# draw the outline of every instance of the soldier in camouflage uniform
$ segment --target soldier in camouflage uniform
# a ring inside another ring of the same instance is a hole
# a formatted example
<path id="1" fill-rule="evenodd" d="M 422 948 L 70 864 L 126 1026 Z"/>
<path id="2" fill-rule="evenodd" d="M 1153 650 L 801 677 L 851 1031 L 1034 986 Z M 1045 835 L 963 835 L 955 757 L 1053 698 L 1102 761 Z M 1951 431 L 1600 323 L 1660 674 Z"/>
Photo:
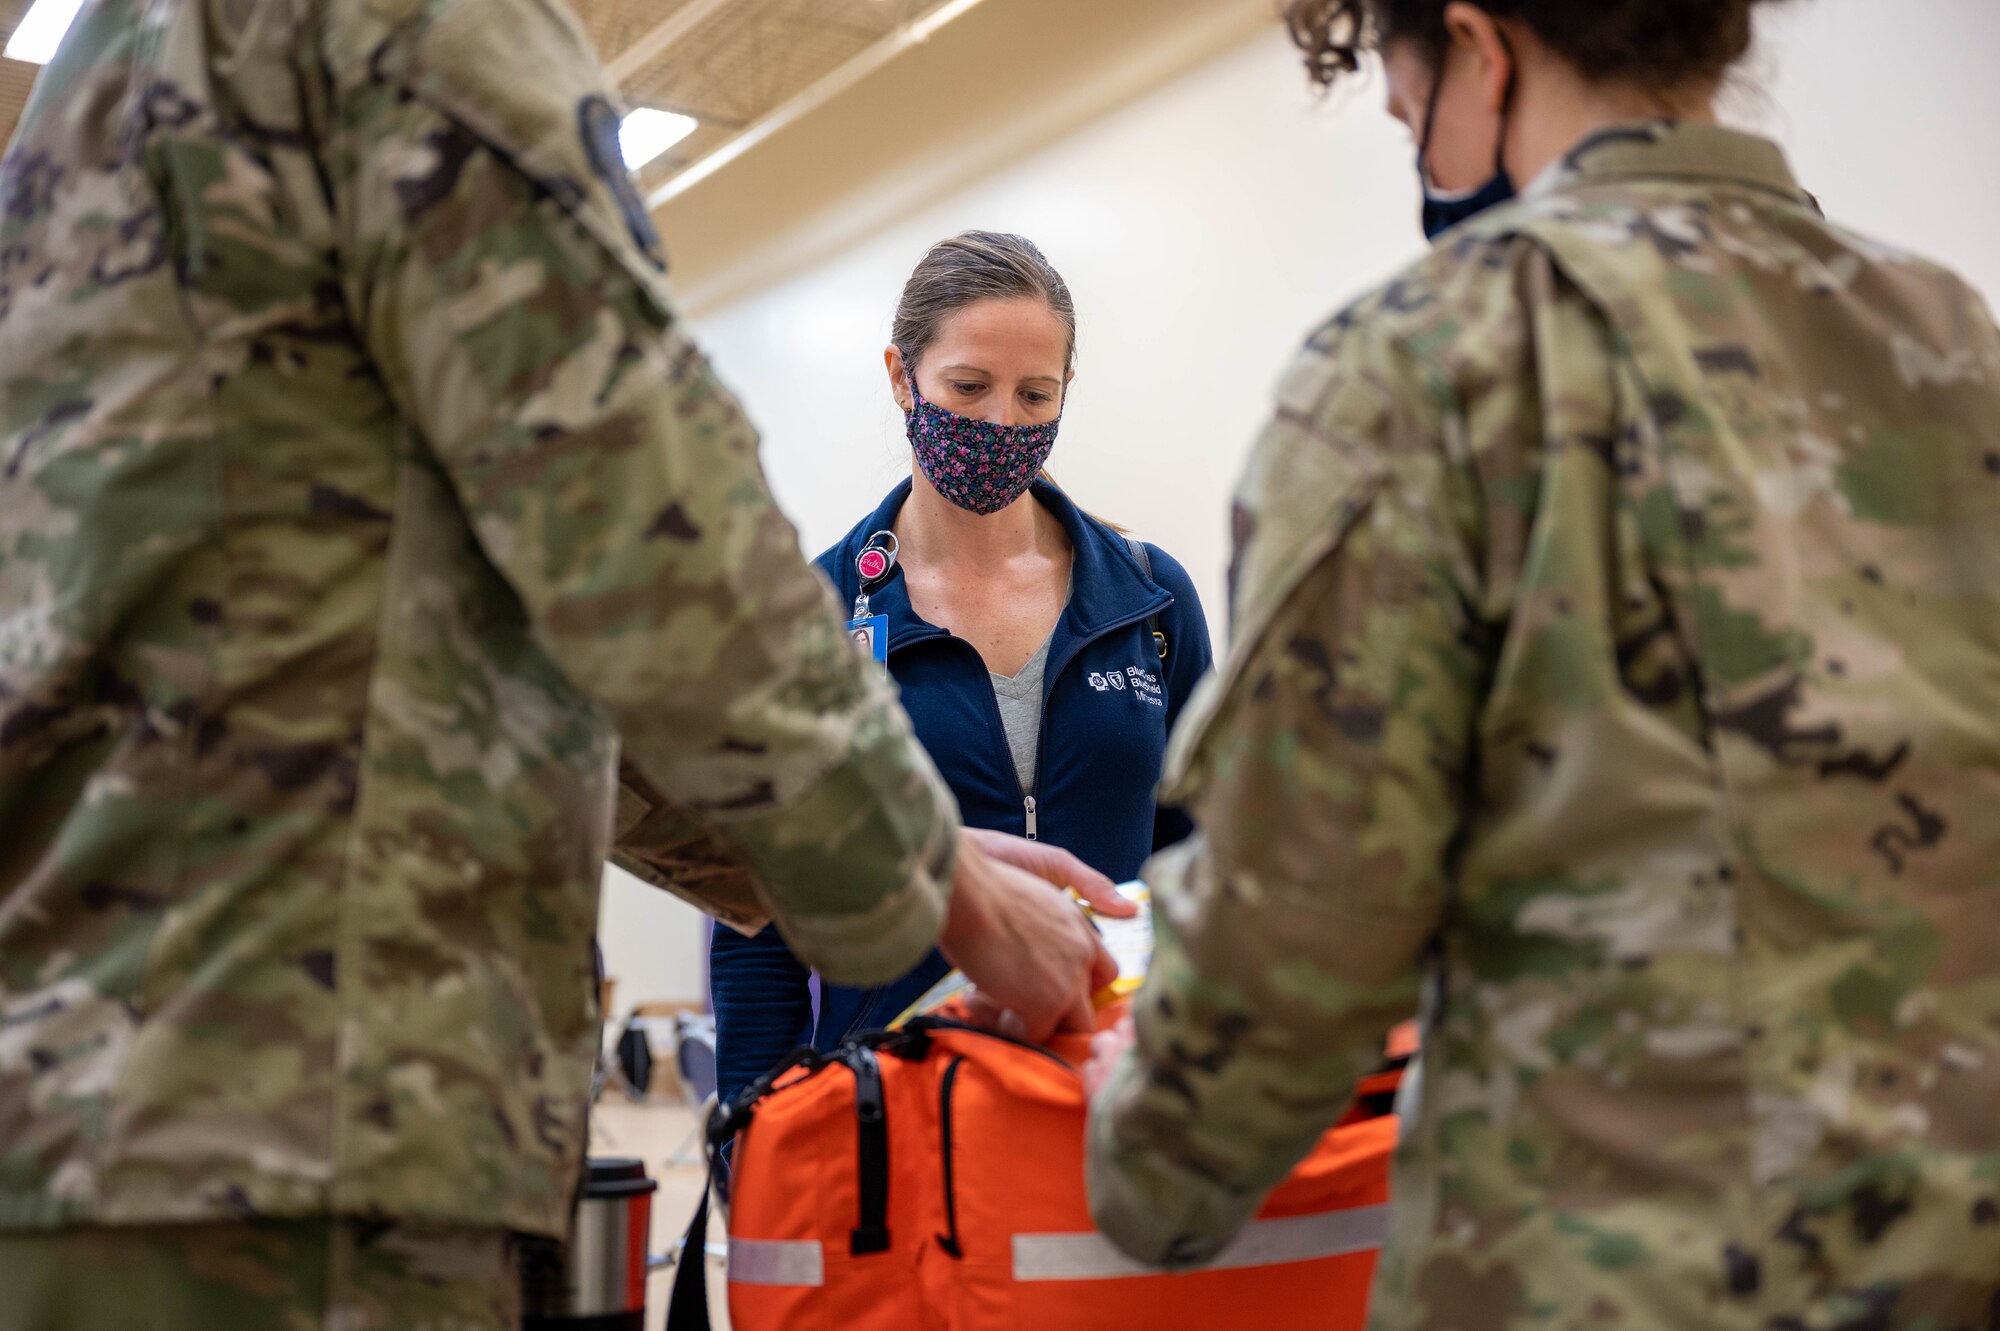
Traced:
<path id="1" fill-rule="evenodd" d="M 1152 1263 L 1189 1264 L 1214 1255 L 1340 1112 L 1393 1024 L 1424 1003 L 1423 1088 L 1408 1113 L 1372 1318 L 1378 1328 L 1987 1328 L 2000 1311 L 2000 336 L 1980 299 L 1948 271 L 1829 224 L 1769 142 L 1700 122 L 1718 76 L 1748 42 L 1749 0 L 1516 0 L 1512 3 L 1314 0 L 1293 7 L 1299 33 L 1329 76 L 1358 45 L 1383 44 L 1393 106 L 1421 132 L 1435 81 L 1448 80 L 1430 153 L 1439 186 L 1476 187 L 1500 137 L 1527 193 L 1443 234 L 1434 253 L 1317 330 L 1288 374 L 1240 489 L 1232 651 L 1178 735 L 1168 797 L 1189 803 L 1204 834 L 1151 866 L 1160 927 L 1154 970 L 1136 1006 L 1136 1049 L 1100 1039 L 1090 1161 L 1093 1208 L 1111 1238 Z M 1534 154 L 1564 105 L 1602 109 L 1548 168 Z M 1681 123 L 1628 123 L 1650 103 L 1679 110 Z"/>
<path id="2" fill-rule="evenodd" d="M 1000 857 L 1108 894 L 1110 886 L 1057 852 L 967 837 L 879 671 L 860 658 L 762 481 L 753 432 L 670 315 L 655 236 L 623 167 L 609 88 L 573 19 L 545 0 L 91 0 L 40 82 L 0 179 L 0 1328 L 128 1325 L 228 1327 L 500 1327 L 512 1317 L 506 1234 L 563 1232 L 579 1172 L 598 1027 L 589 950 L 609 840 L 630 870 L 750 930 L 773 916 L 808 963 L 847 984 L 891 979 L 938 942 L 1033 1027 L 1088 1020 L 1090 982 L 1115 971 L 1075 909 Z"/>

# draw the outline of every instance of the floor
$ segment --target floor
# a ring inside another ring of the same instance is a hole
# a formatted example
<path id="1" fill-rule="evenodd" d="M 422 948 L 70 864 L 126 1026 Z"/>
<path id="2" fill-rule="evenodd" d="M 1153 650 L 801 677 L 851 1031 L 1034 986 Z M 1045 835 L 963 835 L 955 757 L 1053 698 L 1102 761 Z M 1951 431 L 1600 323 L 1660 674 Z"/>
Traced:
<path id="1" fill-rule="evenodd" d="M 705 1166 L 698 1163 L 674 1164 L 670 1158 L 687 1143 L 694 1123 L 693 1113 L 682 1102 L 657 1097 L 638 1105 L 615 1089 L 608 1089 L 592 1112 L 592 1155 L 638 1156 L 659 1185 L 653 1204 L 652 1252 L 657 1256 L 676 1250 L 705 1185 Z M 675 1273 L 673 1267 L 655 1271 L 649 1282 L 647 1329 L 653 1331 L 662 1327 Z M 728 1329 L 724 1264 L 718 1257 L 708 1259 L 709 1301 L 716 1331 Z M 710 1246 L 718 1246 L 722 1240 L 719 1219 L 711 1218 Z"/>

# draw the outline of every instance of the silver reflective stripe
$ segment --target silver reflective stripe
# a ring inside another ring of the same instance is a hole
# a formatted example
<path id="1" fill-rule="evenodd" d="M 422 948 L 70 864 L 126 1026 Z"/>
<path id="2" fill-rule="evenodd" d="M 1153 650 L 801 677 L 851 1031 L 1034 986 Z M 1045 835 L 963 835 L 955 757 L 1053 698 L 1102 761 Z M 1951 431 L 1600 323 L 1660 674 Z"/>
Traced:
<path id="1" fill-rule="evenodd" d="M 732 1236 L 728 1244 L 728 1279 L 734 1283 L 771 1286 L 819 1287 L 824 1285 L 824 1258 L 821 1244 L 816 1241 L 751 1240 Z"/>
<path id="2" fill-rule="evenodd" d="M 1226 1270 L 1315 1260 L 1379 1248 L 1387 1231 L 1389 1205 L 1381 1205 L 1314 1215 L 1253 1222 L 1203 1270 Z M 1100 1280 L 1155 1276 L 1161 1273 L 1128 1257 L 1097 1232 L 1088 1233 L 1020 1234 L 1013 1238 L 1013 1277 L 1018 1282 Z"/>

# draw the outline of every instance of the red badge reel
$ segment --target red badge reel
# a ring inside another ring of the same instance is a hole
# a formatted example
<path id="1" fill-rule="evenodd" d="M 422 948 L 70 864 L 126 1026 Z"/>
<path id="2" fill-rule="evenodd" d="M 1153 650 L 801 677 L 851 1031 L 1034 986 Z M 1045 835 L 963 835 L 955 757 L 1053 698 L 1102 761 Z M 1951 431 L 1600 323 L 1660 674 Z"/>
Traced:
<path id="1" fill-rule="evenodd" d="M 898 539 L 893 532 L 879 531 L 869 537 L 856 560 L 856 569 L 861 582 L 861 590 L 856 617 L 866 613 L 867 594 L 878 584 L 887 579 L 896 567 L 900 548 Z"/>

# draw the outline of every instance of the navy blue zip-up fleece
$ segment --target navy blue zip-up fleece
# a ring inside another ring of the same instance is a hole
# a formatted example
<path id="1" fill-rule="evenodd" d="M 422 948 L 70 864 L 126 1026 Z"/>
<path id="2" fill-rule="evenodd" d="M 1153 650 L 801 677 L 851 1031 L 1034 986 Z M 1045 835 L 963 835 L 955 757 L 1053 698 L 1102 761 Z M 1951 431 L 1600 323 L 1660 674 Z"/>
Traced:
<path id="1" fill-rule="evenodd" d="M 1050 643 L 1033 814 L 1037 838 L 1063 847 L 1116 881 L 1131 880 L 1154 850 L 1184 838 L 1192 828 L 1184 813 L 1155 805 L 1169 731 L 1213 656 L 1200 598 L 1182 566 L 1149 544 L 1150 579 L 1121 535 L 1079 510 L 1057 487 L 1038 480 L 1031 494 L 1064 524 L 1074 549 L 1072 593 Z M 889 617 L 888 665 L 918 735 L 956 796 L 966 826 L 1029 833 L 1030 806 L 1019 782 L 986 665 L 973 646 L 916 616 L 899 570 L 871 593 L 872 611 Z M 889 1022 L 949 970 L 936 952 L 903 980 L 872 990 L 823 985 L 816 1014 L 805 970 L 772 927 L 749 939 L 723 926 L 711 936 L 711 989 L 717 1018 L 719 1091 L 726 1100 L 802 1043 L 830 1051 L 851 1033 Z M 867 518 L 816 561 L 849 608 L 860 589 L 855 562 L 870 534 L 890 529 L 913 486 L 906 480 Z M 1169 644 L 1162 663 L 1147 622 L 1155 616 Z"/>

